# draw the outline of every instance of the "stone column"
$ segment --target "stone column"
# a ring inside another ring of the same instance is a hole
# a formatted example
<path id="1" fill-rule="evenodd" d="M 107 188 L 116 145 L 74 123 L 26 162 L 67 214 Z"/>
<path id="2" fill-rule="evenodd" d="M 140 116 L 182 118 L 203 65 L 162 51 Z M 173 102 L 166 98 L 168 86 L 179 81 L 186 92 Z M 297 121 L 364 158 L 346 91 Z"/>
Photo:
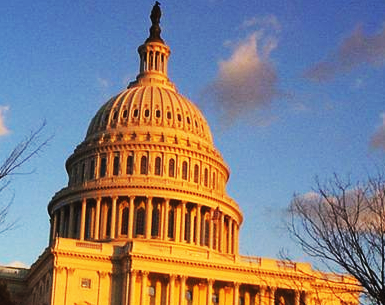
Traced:
<path id="1" fill-rule="evenodd" d="M 223 253 L 224 251 L 224 213 L 221 213 L 220 216 L 219 234 L 219 251 Z"/>
<path id="2" fill-rule="evenodd" d="M 238 305 L 239 303 L 239 283 L 236 283 L 235 281 L 233 288 L 233 305 Z"/>
<path id="3" fill-rule="evenodd" d="M 98 197 L 96 200 L 96 206 L 95 223 L 95 230 L 94 239 L 97 240 L 99 239 L 100 220 L 100 215 L 101 201 L 101 197 Z"/>
<path id="4" fill-rule="evenodd" d="M 210 210 L 210 219 L 209 236 L 209 248 L 212 249 L 213 249 L 214 231 L 214 222 L 215 220 L 213 219 L 214 215 L 214 212 L 212 208 Z"/>
<path id="5" fill-rule="evenodd" d="M 71 202 L 69 205 L 69 217 L 68 226 L 67 237 L 69 238 L 73 238 L 74 226 L 74 204 Z"/>
<path id="6" fill-rule="evenodd" d="M 269 305 L 268 299 L 266 297 L 267 289 L 268 288 L 264 286 L 260 286 L 259 292 L 258 296 L 259 295 L 258 305 Z"/>
<path id="7" fill-rule="evenodd" d="M 274 287 L 270 287 L 269 302 L 270 300 L 269 305 L 275 305 L 275 296 L 276 288 Z"/>
<path id="8" fill-rule="evenodd" d="M 196 209 L 196 224 L 195 231 L 196 241 L 196 245 L 198 245 L 199 246 L 201 242 L 201 205 L 199 204 L 197 204 Z"/>
<path id="9" fill-rule="evenodd" d="M 183 242 L 185 241 L 185 223 L 186 205 L 186 201 L 182 201 L 181 204 L 181 222 L 180 237 L 180 241 Z"/>
<path id="10" fill-rule="evenodd" d="M 60 209 L 60 218 L 59 235 L 61 237 L 66 237 L 64 236 L 65 234 L 64 230 L 65 214 L 65 209 L 66 208 L 62 207 Z"/>
<path id="11" fill-rule="evenodd" d="M 300 291 L 296 290 L 294 291 L 295 297 L 294 304 L 296 305 L 300 305 Z"/>
<path id="12" fill-rule="evenodd" d="M 129 208 L 129 212 L 128 229 L 128 238 L 131 239 L 133 238 L 134 219 L 134 201 L 135 197 L 130 197 Z"/>
<path id="13" fill-rule="evenodd" d="M 181 305 L 185 305 L 186 303 L 185 291 L 186 277 L 184 276 L 180 276 L 180 286 L 179 303 L 177 304 Z"/>
<path id="14" fill-rule="evenodd" d="M 86 209 L 87 205 L 87 199 L 85 198 L 83 198 L 82 203 L 81 215 L 80 230 L 80 240 L 84 240 L 85 232 Z"/>
<path id="15" fill-rule="evenodd" d="M 136 304 L 135 301 L 135 290 L 136 280 L 137 272 L 136 270 L 132 270 L 131 273 L 130 281 L 129 286 L 130 284 L 129 301 L 129 305 Z"/>
<path id="16" fill-rule="evenodd" d="M 148 300 L 147 301 L 148 291 L 147 283 L 148 281 L 148 274 L 150 274 L 146 271 L 142 271 L 141 274 L 141 294 L 141 303 L 139 304 L 147 304 Z"/>
<path id="17" fill-rule="evenodd" d="M 239 250 L 238 252 L 238 224 L 235 222 L 233 222 L 233 234 L 234 232 L 233 237 L 233 254 L 238 254 Z"/>
<path id="18" fill-rule="evenodd" d="M 160 280 L 158 280 L 156 281 L 155 294 L 155 304 L 161 304 L 162 296 L 162 284 Z"/>
<path id="19" fill-rule="evenodd" d="M 115 238 L 116 230 L 116 206 L 118 197 L 116 196 L 112 198 L 112 203 L 111 220 L 111 227 L 110 238 L 113 239 Z"/>
<path id="20" fill-rule="evenodd" d="M 227 245 L 228 249 L 226 249 L 226 252 L 230 254 L 232 254 L 232 240 L 233 238 L 232 233 L 232 229 L 233 223 L 232 218 L 229 218 L 228 223 L 228 236 Z"/>
<path id="21" fill-rule="evenodd" d="M 169 303 L 170 305 L 174 305 L 175 303 L 174 295 L 175 289 L 175 275 L 171 274 L 169 280 Z"/>
<path id="22" fill-rule="evenodd" d="M 181 238 L 181 230 L 180 232 L 181 224 L 181 204 L 178 204 L 175 210 L 175 226 L 174 235 L 174 239 L 176 242 L 180 242 Z"/>
<path id="23" fill-rule="evenodd" d="M 245 291 L 244 298 L 244 305 L 250 305 L 250 293 L 247 291 Z"/>
<path id="24" fill-rule="evenodd" d="M 206 303 L 207 305 L 211 305 L 212 303 L 212 289 L 214 280 L 212 279 L 208 279 L 207 282 L 207 288 Z"/>
<path id="25" fill-rule="evenodd" d="M 169 205 L 170 199 L 165 199 L 164 206 L 164 225 L 163 230 L 164 228 L 163 237 L 164 235 L 164 240 L 168 240 L 168 221 Z"/>
<path id="26" fill-rule="evenodd" d="M 152 207 L 153 209 L 152 202 L 152 197 L 148 197 L 146 202 L 146 206 L 145 223 L 145 238 L 147 239 L 151 239 L 151 235 L 152 217 Z"/>
<path id="27" fill-rule="evenodd" d="M 189 212 L 190 214 L 190 230 L 189 243 L 192 244 L 194 243 L 194 225 L 193 212 L 191 208 Z"/>

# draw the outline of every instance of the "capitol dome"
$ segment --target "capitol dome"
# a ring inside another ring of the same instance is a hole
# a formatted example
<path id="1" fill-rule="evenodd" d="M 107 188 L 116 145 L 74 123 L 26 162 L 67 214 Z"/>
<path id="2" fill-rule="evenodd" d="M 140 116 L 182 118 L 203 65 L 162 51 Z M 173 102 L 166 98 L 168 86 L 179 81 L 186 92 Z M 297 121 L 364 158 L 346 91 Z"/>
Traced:
<path id="1" fill-rule="evenodd" d="M 65 164 L 68 174 L 68 186 L 55 194 L 48 206 L 48 210 L 51 217 L 51 243 L 57 236 L 75 239 L 123 244 L 128 241 L 150 240 L 154 242 L 183 244 L 188 247 L 204 247 L 209 250 L 234 255 L 238 253 L 238 233 L 243 217 L 238 205 L 226 194 L 226 184 L 229 178 L 229 170 L 221 155 L 215 147 L 210 129 L 200 110 L 189 100 L 180 94 L 168 77 L 167 66 L 170 50 L 160 36 L 159 20 L 153 20 L 149 38 L 138 49 L 140 60 L 138 76 L 126 89 L 106 102 L 96 113 L 89 125 L 84 141 L 78 145 Z"/>

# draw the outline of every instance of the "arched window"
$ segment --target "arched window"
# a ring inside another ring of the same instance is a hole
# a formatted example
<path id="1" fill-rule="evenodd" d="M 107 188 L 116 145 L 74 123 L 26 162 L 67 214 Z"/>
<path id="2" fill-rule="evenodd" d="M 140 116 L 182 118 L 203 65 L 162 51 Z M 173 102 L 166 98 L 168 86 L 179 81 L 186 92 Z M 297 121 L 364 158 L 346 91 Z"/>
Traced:
<path id="1" fill-rule="evenodd" d="M 120 160 L 119 153 L 115 153 L 113 161 L 113 175 L 115 176 L 119 174 L 119 162 Z"/>
<path id="2" fill-rule="evenodd" d="M 208 170 L 209 169 L 205 168 L 204 173 L 204 186 L 207 187 L 208 187 Z"/>
<path id="3" fill-rule="evenodd" d="M 209 240 L 210 224 L 210 220 L 209 216 L 207 217 L 205 217 L 204 226 L 205 226 L 204 231 L 204 244 L 205 246 L 209 246 Z"/>
<path id="4" fill-rule="evenodd" d="M 145 175 L 147 175 L 148 171 L 146 170 L 148 169 L 147 162 L 147 158 L 146 156 L 142 156 L 141 159 L 140 170 L 140 174 Z"/>
<path id="5" fill-rule="evenodd" d="M 158 206 L 159 205 L 155 205 L 152 211 L 152 217 L 151 232 L 151 236 L 154 237 L 158 237 L 159 235 L 160 217 L 160 212 Z"/>
<path id="6" fill-rule="evenodd" d="M 169 162 L 169 177 L 175 177 L 175 161 L 174 159 L 170 159 Z"/>
<path id="7" fill-rule="evenodd" d="M 174 238 L 174 215 L 175 217 L 174 207 L 171 207 L 168 213 L 169 213 L 168 218 L 168 237 L 170 238 Z"/>
<path id="8" fill-rule="evenodd" d="M 128 175 L 132 175 L 133 174 L 134 164 L 134 157 L 133 155 L 129 155 L 127 158 L 126 170 L 126 174 Z"/>
<path id="9" fill-rule="evenodd" d="M 136 236 L 140 235 L 144 235 L 145 213 L 145 209 L 142 207 L 141 207 L 137 209 L 136 216 L 136 226 L 135 228 Z"/>
<path id="10" fill-rule="evenodd" d="M 109 205 L 107 212 L 107 218 L 105 234 L 106 237 L 110 237 L 111 235 L 111 208 Z"/>
<path id="11" fill-rule="evenodd" d="M 161 159 L 160 157 L 156 157 L 155 162 L 155 169 L 154 174 L 160 176 L 161 174 Z"/>
<path id="12" fill-rule="evenodd" d="M 184 239 L 186 242 L 190 242 L 190 238 L 191 238 L 190 234 L 191 218 L 191 211 L 189 211 L 187 210 L 185 214 L 185 232 Z"/>
<path id="13" fill-rule="evenodd" d="M 188 180 L 188 165 L 186 161 L 183 161 L 182 166 L 182 179 L 184 180 Z"/>
<path id="14" fill-rule="evenodd" d="M 101 157 L 100 168 L 100 172 L 99 176 L 101 177 L 105 177 L 106 176 L 107 166 L 107 160 L 105 156 L 103 156 Z"/>
<path id="15" fill-rule="evenodd" d="M 199 182 L 199 166 L 196 164 L 194 167 L 194 182 L 197 183 Z"/>
<path id="16" fill-rule="evenodd" d="M 124 207 L 121 214 L 121 235 L 127 235 L 128 233 L 128 225 L 129 209 L 128 207 Z"/>
<path id="17" fill-rule="evenodd" d="M 212 188 L 215 189 L 216 189 L 216 176 L 215 172 L 213 172 L 212 179 Z"/>

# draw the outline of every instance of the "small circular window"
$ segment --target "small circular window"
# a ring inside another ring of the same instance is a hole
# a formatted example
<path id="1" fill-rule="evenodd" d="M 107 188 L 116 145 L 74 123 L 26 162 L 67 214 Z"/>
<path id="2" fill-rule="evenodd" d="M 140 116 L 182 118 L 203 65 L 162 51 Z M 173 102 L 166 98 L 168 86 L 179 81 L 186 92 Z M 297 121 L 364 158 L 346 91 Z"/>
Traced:
<path id="1" fill-rule="evenodd" d="M 126 111 L 125 109 L 122 115 L 124 119 L 125 118 L 126 118 L 128 113 L 127 109 Z"/>
<path id="2" fill-rule="evenodd" d="M 150 115 L 150 113 L 149 109 L 146 109 L 144 113 L 144 115 L 147 119 Z"/>
<path id="3" fill-rule="evenodd" d="M 191 122 L 189 117 L 186 118 L 188 119 L 186 119 L 188 124 L 192 123 Z"/>
<path id="4" fill-rule="evenodd" d="M 168 111 L 167 114 L 167 119 L 171 120 L 172 116 L 170 111 Z"/>
<path id="5" fill-rule="evenodd" d="M 116 120 L 118 115 L 118 111 L 114 111 L 113 118 L 113 120 Z"/>
<path id="6" fill-rule="evenodd" d="M 155 113 L 156 117 L 156 118 L 160 118 L 161 116 L 161 112 L 158 108 L 158 111 L 157 109 Z"/>
<path id="7" fill-rule="evenodd" d="M 137 118 L 139 113 L 138 109 L 135 109 L 133 113 L 133 117 Z"/>
<path id="8" fill-rule="evenodd" d="M 178 121 L 181 122 L 182 120 L 181 114 L 178 114 L 177 117 Z"/>

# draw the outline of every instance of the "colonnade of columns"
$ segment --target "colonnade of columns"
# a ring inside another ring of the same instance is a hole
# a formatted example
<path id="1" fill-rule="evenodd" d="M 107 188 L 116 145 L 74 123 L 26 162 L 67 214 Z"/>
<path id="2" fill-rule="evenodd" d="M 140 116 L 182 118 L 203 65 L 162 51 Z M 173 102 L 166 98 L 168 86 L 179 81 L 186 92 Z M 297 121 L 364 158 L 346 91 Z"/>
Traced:
<path id="1" fill-rule="evenodd" d="M 219 207 L 215 209 L 198 203 L 155 197 L 115 197 L 83 198 L 81 202 L 77 201 L 64 205 L 56 210 L 51 217 L 51 241 L 57 236 L 85 240 L 100 240 L 120 238 L 135 238 L 158 239 L 186 243 L 200 246 L 204 246 L 222 253 L 238 254 L 238 235 L 239 225 L 233 218 L 220 211 Z"/>
<path id="2" fill-rule="evenodd" d="M 191 278 L 183 275 L 151 273 L 147 271 L 139 271 L 133 270 L 128 275 L 128 284 L 126 290 L 124 304 L 145 304 L 192 305 L 196 304 L 219 305 L 281 305 L 290 304 L 294 305 L 307 304 L 307 292 L 287 289 L 282 289 L 278 287 L 258 285 L 251 285 L 234 282 L 228 282 L 218 281 L 214 279 L 205 279 Z"/>

